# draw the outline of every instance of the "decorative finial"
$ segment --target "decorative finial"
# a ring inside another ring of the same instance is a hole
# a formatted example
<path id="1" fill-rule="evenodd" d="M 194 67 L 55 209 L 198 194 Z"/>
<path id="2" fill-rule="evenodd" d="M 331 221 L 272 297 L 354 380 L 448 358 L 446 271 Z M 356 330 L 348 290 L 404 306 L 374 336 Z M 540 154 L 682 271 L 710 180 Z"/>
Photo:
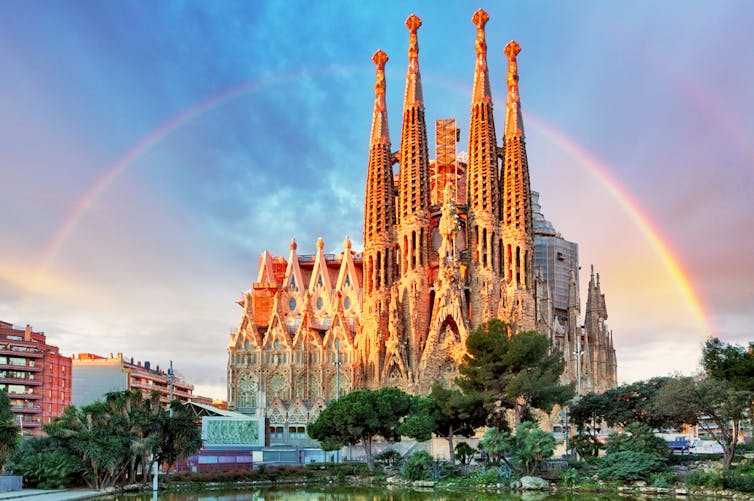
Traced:
<path id="1" fill-rule="evenodd" d="M 384 70 L 385 63 L 389 60 L 388 56 L 385 52 L 379 49 L 373 54 L 372 60 L 377 66 L 378 70 Z"/>
<path id="2" fill-rule="evenodd" d="M 344 249 L 349 250 L 351 249 L 352 245 L 350 238 L 347 235 L 344 241 Z"/>
<path id="3" fill-rule="evenodd" d="M 292 238 L 289 246 L 290 250 L 295 251 L 297 248 L 297 244 L 295 240 L 295 238 Z"/>
<path id="4" fill-rule="evenodd" d="M 485 26 L 490 17 L 484 9 L 479 9 L 473 14 L 472 21 L 477 27 L 476 50 L 478 56 L 486 55 L 487 49 L 485 38 Z"/>
<path id="5" fill-rule="evenodd" d="M 416 34 L 418 28 L 422 25 L 422 21 L 419 17 L 412 13 L 406 20 L 406 25 L 409 29 L 411 34 Z"/>
<path id="6" fill-rule="evenodd" d="M 318 239 L 316 245 L 318 250 L 321 251 L 323 250 L 324 246 L 324 241 L 323 241 L 322 237 L 318 237 Z"/>
<path id="7" fill-rule="evenodd" d="M 513 40 L 507 44 L 504 50 L 505 55 L 508 57 L 509 63 L 507 74 L 507 81 L 509 88 L 518 88 L 518 80 L 517 61 L 516 56 L 520 53 L 521 49 L 520 45 L 514 40 Z"/>
<path id="8" fill-rule="evenodd" d="M 385 68 L 385 64 L 389 59 L 386 53 L 381 50 L 377 50 L 371 59 L 377 65 L 376 72 L 375 90 L 376 96 L 376 107 L 379 112 L 385 109 L 385 101 L 386 83 L 384 70 Z"/>
<path id="9" fill-rule="evenodd" d="M 422 23 L 420 18 L 413 13 L 406 21 L 406 25 L 409 29 L 410 36 L 409 45 L 409 69 L 410 73 L 418 73 L 418 56 L 419 50 L 417 32 Z"/>
<path id="10" fill-rule="evenodd" d="M 515 40 L 511 40 L 505 47 L 504 52 L 509 60 L 515 60 L 516 56 L 520 53 L 521 49 L 520 45 Z"/>
<path id="11" fill-rule="evenodd" d="M 376 66 L 375 91 L 375 100 L 371 139 L 370 145 L 383 144 L 389 144 L 389 134 L 387 121 L 386 104 L 386 91 L 385 64 L 389 59 L 386 53 L 381 50 L 377 50 L 373 55 L 372 60 Z"/>

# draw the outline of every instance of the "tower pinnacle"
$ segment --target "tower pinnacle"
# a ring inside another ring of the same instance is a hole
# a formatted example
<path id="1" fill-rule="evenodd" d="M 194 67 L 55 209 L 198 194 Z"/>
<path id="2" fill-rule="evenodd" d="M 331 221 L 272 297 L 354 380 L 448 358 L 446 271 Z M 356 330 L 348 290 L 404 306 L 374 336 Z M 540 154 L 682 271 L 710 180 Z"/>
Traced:
<path id="1" fill-rule="evenodd" d="M 520 45 L 514 40 L 506 45 L 504 52 L 509 61 L 507 73 L 508 94 L 507 103 L 507 109 L 505 129 L 505 137 L 518 137 L 523 138 L 524 134 L 523 123 L 520 107 L 519 86 L 519 78 L 517 66 L 517 56 L 521 50 Z"/>
<path id="2" fill-rule="evenodd" d="M 418 60 L 419 49 L 417 32 L 422 23 L 420 18 L 412 13 L 406 21 L 406 25 L 409 30 L 409 48 L 408 50 L 409 60 L 406 89 L 404 99 L 404 109 L 409 106 L 423 104 L 423 99 Z"/>
<path id="3" fill-rule="evenodd" d="M 473 104 L 484 102 L 491 102 L 491 96 L 486 57 L 487 53 L 487 46 L 485 36 L 485 26 L 490 17 L 484 9 L 479 9 L 473 14 L 472 21 L 477 27 L 477 31 L 475 48 L 476 50 L 476 65 L 472 99 Z"/>
<path id="4" fill-rule="evenodd" d="M 470 239 L 472 246 L 471 261 L 482 270 L 485 284 L 472 284 L 472 296 L 481 300 L 471 300 L 472 325 L 477 325 L 486 320 L 484 312 L 489 309 L 490 305 L 498 301 L 497 292 L 489 295 L 488 290 L 499 291 L 498 282 L 501 270 L 500 250 L 502 246 L 498 215 L 500 203 L 498 152 L 493 113 L 493 107 L 486 56 L 487 48 L 485 37 L 485 26 L 490 16 L 480 8 L 472 17 L 472 22 L 477 26 L 476 43 L 476 63 L 474 76 L 469 133 L 467 197 L 469 215 Z"/>
<path id="5" fill-rule="evenodd" d="M 370 145 L 373 146 L 379 144 L 390 144 L 387 115 L 386 96 L 385 64 L 389 59 L 386 53 L 381 50 L 377 50 L 371 59 L 376 64 L 375 99 Z"/>

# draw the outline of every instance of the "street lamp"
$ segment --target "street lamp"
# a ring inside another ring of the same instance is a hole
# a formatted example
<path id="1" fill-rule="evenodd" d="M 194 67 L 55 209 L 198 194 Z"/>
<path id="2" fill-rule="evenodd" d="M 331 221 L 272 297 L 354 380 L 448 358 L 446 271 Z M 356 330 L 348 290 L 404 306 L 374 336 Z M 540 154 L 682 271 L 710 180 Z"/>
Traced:
<path id="1" fill-rule="evenodd" d="M 335 340 L 336 352 L 336 360 L 331 364 L 336 367 L 336 401 L 340 396 L 340 368 L 342 364 L 339 348 L 340 345 L 339 340 Z"/>
<path id="2" fill-rule="evenodd" d="M 579 332 L 577 336 L 577 349 L 574 353 L 577 357 L 577 400 L 580 400 L 582 393 L 582 357 L 583 353 L 581 343 L 581 333 Z"/>
<path id="3" fill-rule="evenodd" d="M 339 348 L 340 346 L 340 341 L 336 339 L 335 341 L 336 353 L 336 358 L 332 365 L 336 367 L 336 401 L 340 396 L 340 368 L 342 364 Z M 336 462 L 340 463 L 340 450 L 336 450 L 337 457 Z"/>

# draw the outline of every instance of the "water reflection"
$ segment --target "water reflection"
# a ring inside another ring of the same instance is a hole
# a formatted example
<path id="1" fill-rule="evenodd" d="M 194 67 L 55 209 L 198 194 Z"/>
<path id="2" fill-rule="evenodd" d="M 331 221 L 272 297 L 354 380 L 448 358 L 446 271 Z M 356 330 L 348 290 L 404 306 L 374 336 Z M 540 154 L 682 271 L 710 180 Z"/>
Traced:
<path id="1" fill-rule="evenodd" d="M 625 496 L 614 493 L 603 494 L 531 493 L 487 493 L 470 490 L 463 491 L 400 489 L 385 487 L 345 487 L 308 486 L 296 488 L 281 488 L 275 487 L 238 489 L 234 491 L 213 491 L 189 493 L 162 493 L 122 494 L 98 499 L 98 501 L 456 501 L 582 501 L 609 501 L 617 498 L 626 501 L 644 501 L 652 499 L 672 499 L 666 496 L 641 497 L 637 496 Z"/>

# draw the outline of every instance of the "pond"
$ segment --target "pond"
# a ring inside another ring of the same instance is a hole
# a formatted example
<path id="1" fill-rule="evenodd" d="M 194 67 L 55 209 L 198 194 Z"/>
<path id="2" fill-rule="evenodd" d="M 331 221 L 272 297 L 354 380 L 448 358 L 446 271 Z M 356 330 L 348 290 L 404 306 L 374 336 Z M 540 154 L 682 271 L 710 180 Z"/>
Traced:
<path id="1" fill-rule="evenodd" d="M 608 501 L 618 498 L 627 501 L 635 500 L 640 501 L 653 499 L 662 500 L 669 500 L 673 497 L 654 495 L 650 496 L 622 495 L 615 493 L 592 494 L 566 493 L 490 493 L 467 490 L 454 491 L 438 489 L 413 489 L 385 487 L 315 486 L 311 485 L 303 487 L 268 487 L 258 488 L 250 487 L 233 491 L 173 492 L 130 494 L 121 494 L 98 499 L 98 501 L 264 501 L 382 501 L 477 501 Z"/>

